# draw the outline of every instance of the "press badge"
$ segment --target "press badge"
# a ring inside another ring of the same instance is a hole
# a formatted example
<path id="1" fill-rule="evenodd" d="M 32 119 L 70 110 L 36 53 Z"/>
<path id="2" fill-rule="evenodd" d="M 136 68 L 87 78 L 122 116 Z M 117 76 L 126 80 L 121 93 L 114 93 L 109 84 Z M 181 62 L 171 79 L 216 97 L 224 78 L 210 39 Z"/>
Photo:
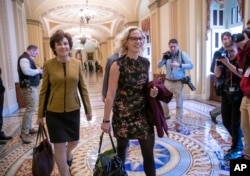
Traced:
<path id="1" fill-rule="evenodd" d="M 250 67 L 248 67 L 244 74 L 244 77 L 249 77 L 250 73 Z"/>

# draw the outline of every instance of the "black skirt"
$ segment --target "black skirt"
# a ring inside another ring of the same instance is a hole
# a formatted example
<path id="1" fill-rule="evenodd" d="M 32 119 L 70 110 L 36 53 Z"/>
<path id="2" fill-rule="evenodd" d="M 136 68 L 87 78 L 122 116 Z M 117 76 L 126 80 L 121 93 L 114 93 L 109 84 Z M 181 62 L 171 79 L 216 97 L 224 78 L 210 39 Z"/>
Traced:
<path id="1" fill-rule="evenodd" d="M 74 110 L 76 111 L 59 113 L 48 111 L 46 113 L 46 124 L 47 124 L 50 141 L 52 143 L 60 143 L 73 141 L 77 141 L 79 140 L 80 126 L 80 110 Z"/>

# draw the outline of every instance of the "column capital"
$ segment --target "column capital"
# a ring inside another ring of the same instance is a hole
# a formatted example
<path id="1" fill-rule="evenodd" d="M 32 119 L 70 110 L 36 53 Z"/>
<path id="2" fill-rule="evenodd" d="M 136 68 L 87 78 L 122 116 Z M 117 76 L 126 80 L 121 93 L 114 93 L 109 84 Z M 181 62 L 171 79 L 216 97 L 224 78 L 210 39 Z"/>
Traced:
<path id="1" fill-rule="evenodd" d="M 107 40 L 114 40 L 116 38 L 114 37 L 108 37 Z"/>
<path id="2" fill-rule="evenodd" d="M 20 5 L 25 2 L 23 1 L 25 0 L 13 0 L 11 1 L 16 2 Z"/>
<path id="3" fill-rule="evenodd" d="M 100 45 L 107 44 L 107 42 L 101 42 Z"/>
<path id="4" fill-rule="evenodd" d="M 150 11 L 154 10 L 154 9 L 162 6 L 168 2 L 170 0 L 152 0 L 149 5 L 148 7 L 150 10 Z"/>
<path id="5" fill-rule="evenodd" d="M 139 21 L 130 21 L 132 22 L 128 22 L 124 25 L 127 27 L 132 26 L 139 26 Z"/>
<path id="6" fill-rule="evenodd" d="M 31 19 L 27 19 L 26 22 L 27 20 L 27 24 L 34 25 L 41 27 L 42 27 L 42 23 L 40 21 Z"/>

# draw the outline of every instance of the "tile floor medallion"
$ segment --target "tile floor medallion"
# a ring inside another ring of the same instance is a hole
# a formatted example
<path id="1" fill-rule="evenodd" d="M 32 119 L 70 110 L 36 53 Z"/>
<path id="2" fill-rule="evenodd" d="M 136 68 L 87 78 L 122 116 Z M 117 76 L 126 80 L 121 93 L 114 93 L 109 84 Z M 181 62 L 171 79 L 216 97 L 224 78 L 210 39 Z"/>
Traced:
<path id="1" fill-rule="evenodd" d="M 192 100 L 185 100 L 184 105 L 183 130 L 178 133 L 174 131 L 175 113 L 175 101 L 169 102 L 171 113 L 171 119 L 167 120 L 169 128 L 169 136 L 165 136 L 161 138 L 156 137 L 156 140 L 154 149 L 155 161 L 157 172 L 157 176 L 180 176 L 184 175 L 189 176 L 229 176 L 229 168 L 228 163 L 223 160 L 223 156 L 226 150 L 230 148 L 231 139 L 222 124 L 221 117 L 217 118 L 219 124 L 215 125 L 210 120 L 209 112 L 214 106 L 209 102 L 203 102 Z M 72 176 L 89 176 L 93 175 L 93 169 L 97 156 L 101 131 L 100 126 L 103 116 L 103 104 L 101 100 L 101 87 L 102 77 L 97 75 L 88 75 L 86 79 L 89 89 L 93 112 L 93 121 L 87 122 L 85 118 L 83 109 L 81 109 L 81 122 L 80 141 L 78 146 L 74 151 L 73 163 L 71 169 Z M 11 134 L 15 137 L 5 145 L 0 145 L 0 176 L 28 176 L 32 175 L 31 171 L 32 155 L 32 149 L 35 144 L 35 135 L 34 140 L 31 144 L 22 144 L 21 139 L 19 138 L 21 119 L 24 109 L 20 109 L 19 111 L 10 115 L 4 119 L 4 130 L 7 134 Z M 141 153 L 137 140 L 131 140 L 129 144 L 128 154 L 125 166 L 129 176 L 144 176 Z M 104 135 L 104 139 L 102 149 L 104 151 L 111 148 L 111 144 L 108 135 Z M 59 176 L 56 165 L 51 176 Z M 34 114 L 33 122 L 35 125 L 36 116 Z"/>

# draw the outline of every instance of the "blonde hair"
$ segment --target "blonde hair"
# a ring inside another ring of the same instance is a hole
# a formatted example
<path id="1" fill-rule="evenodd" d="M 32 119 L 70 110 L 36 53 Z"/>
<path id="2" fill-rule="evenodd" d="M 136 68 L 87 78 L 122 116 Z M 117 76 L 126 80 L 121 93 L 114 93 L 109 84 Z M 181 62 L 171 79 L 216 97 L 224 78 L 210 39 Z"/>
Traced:
<path id="1" fill-rule="evenodd" d="M 115 44 L 114 49 L 115 47 L 115 52 L 120 52 L 122 55 L 127 53 L 127 45 L 126 45 L 131 32 L 136 31 L 134 30 L 138 30 L 141 34 L 143 38 L 144 37 L 146 39 L 145 35 L 141 29 L 139 27 L 135 26 L 130 26 L 125 29 L 120 33 L 116 36 L 114 42 Z M 142 53 L 145 47 L 145 39 L 142 44 L 143 44 L 141 48 L 141 51 Z"/>

